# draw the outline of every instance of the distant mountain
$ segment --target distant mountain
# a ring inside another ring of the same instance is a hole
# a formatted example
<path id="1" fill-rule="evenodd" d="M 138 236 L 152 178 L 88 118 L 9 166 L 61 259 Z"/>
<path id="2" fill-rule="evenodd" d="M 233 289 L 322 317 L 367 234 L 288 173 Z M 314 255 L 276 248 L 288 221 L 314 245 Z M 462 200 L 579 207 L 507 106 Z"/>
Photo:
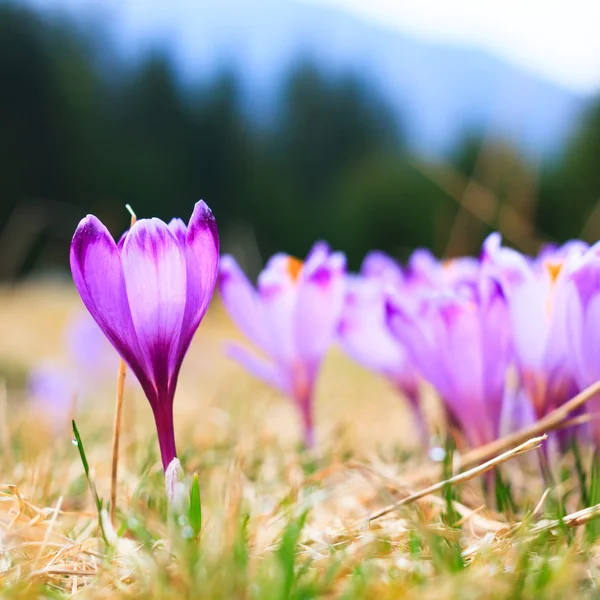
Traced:
<path id="1" fill-rule="evenodd" d="M 89 16 L 89 12 L 100 12 L 109 21 L 120 49 L 132 57 L 150 45 L 160 44 L 172 50 L 179 66 L 186 77 L 211 74 L 224 65 L 236 67 L 243 76 L 255 114 L 264 115 L 272 105 L 284 70 L 300 57 L 312 57 L 327 69 L 342 71 L 350 68 L 361 74 L 378 89 L 397 112 L 415 149 L 426 154 L 436 154 L 449 149 L 461 133 L 478 127 L 514 142 L 526 153 L 547 155 L 560 148 L 573 129 L 589 99 L 516 67 L 484 51 L 463 46 L 435 44 L 406 36 L 394 31 L 366 23 L 341 11 L 292 0 L 144 0 L 126 0 L 97 2 L 77 0 L 30 0 L 34 5 L 48 7 L 58 6 Z"/>

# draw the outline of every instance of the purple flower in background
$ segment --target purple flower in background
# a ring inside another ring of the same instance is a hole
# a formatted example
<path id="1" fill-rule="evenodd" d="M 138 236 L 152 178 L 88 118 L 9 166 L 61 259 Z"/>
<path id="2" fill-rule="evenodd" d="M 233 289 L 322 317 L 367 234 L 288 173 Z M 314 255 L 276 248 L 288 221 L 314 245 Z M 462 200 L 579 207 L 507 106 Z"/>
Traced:
<path id="1" fill-rule="evenodd" d="M 507 306 L 502 288 L 482 265 L 473 281 L 456 284 L 445 289 L 422 294 L 415 305 L 405 302 L 401 296 L 391 296 L 387 303 L 387 321 L 391 332 L 407 350 L 411 359 L 423 377 L 436 387 L 452 420 L 459 426 L 470 444 L 475 446 L 484 444 L 498 437 L 501 422 L 507 370 L 511 359 L 511 336 Z"/>
<path id="2" fill-rule="evenodd" d="M 30 370 L 27 383 L 28 393 L 37 411 L 38 410 L 47 415 L 52 426 L 57 430 L 66 428 L 70 423 L 77 399 L 76 384 L 71 372 L 62 368 L 58 365 L 51 362 L 42 362 Z"/>
<path id="3" fill-rule="evenodd" d="M 232 345 L 228 353 L 255 375 L 280 390 L 293 399 L 302 416 L 305 446 L 310 447 L 314 442 L 313 409 L 314 386 L 320 364 L 336 334 L 344 303 L 346 262 L 344 254 L 331 252 L 326 244 L 316 243 L 304 262 L 284 254 L 277 254 L 270 259 L 258 279 L 257 290 L 254 289 L 231 255 L 222 257 L 221 264 L 220 291 L 224 303 L 233 320 L 243 332 L 268 358 L 264 359 L 238 345 Z"/>
<path id="4" fill-rule="evenodd" d="M 360 275 L 348 275 L 345 306 L 339 329 L 339 340 L 346 353 L 363 366 L 385 376 L 408 401 L 419 429 L 422 444 L 427 444 L 428 436 L 420 405 L 419 390 L 419 376 L 405 349 L 395 336 L 390 333 L 386 321 L 386 300 L 388 291 L 395 290 L 402 294 L 403 277 L 399 266 L 390 258 L 380 253 L 370 253 L 363 262 Z"/>
<path id="5" fill-rule="evenodd" d="M 209 208 L 201 201 L 196 204 L 188 226 L 178 219 L 173 219 L 168 225 L 156 218 L 139 220 L 121 239 L 117 245 L 105 226 L 95 217 L 90 215 L 83 219 L 76 230 L 71 246 L 71 267 L 75 284 L 86 307 L 103 332 L 137 377 L 151 405 L 156 423 L 163 465 L 165 469 L 176 456 L 173 422 L 173 402 L 179 371 L 193 336 L 210 303 L 218 271 L 219 241 L 215 220 Z"/>
<path id="6" fill-rule="evenodd" d="M 496 233 L 486 241 L 483 260 L 488 262 L 496 272 L 506 294 L 516 363 L 522 389 L 533 410 L 533 416 L 538 420 L 576 394 L 579 389 L 570 363 L 567 342 L 567 307 L 564 300 L 565 282 L 563 263 L 584 252 L 582 245 L 571 243 L 560 248 L 548 248 L 536 259 L 531 259 L 514 250 L 500 246 L 500 236 Z"/>
<path id="7" fill-rule="evenodd" d="M 583 389 L 600 380 L 600 241 L 581 255 L 574 254 L 565 264 L 565 287 L 564 298 L 568 353 L 571 359 L 571 365 L 578 384 Z M 589 424 L 596 443 L 600 442 L 600 419 L 594 417 Z M 597 416 L 600 411 L 600 397 L 597 396 L 586 404 L 586 409 Z"/>
<path id="8" fill-rule="evenodd" d="M 424 290 L 429 289 L 446 289 L 453 286 L 476 281 L 479 271 L 479 261 L 473 257 L 460 257 L 443 260 L 437 260 L 429 250 L 420 248 L 413 252 L 408 262 L 405 276 L 405 280 L 410 289 Z"/>
<path id="9" fill-rule="evenodd" d="M 119 363 L 119 359 L 113 348 L 96 322 L 86 310 L 80 310 L 70 319 L 65 330 L 65 337 L 70 359 L 84 385 L 86 381 L 99 382 L 115 376 Z"/>

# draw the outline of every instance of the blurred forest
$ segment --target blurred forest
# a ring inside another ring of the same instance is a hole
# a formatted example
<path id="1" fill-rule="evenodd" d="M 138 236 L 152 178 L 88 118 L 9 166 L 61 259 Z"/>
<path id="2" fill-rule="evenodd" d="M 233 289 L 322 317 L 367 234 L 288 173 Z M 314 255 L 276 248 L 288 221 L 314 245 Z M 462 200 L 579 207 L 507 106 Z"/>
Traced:
<path id="1" fill-rule="evenodd" d="M 428 162 L 413 155 L 403 139 L 402 128 L 378 94 L 358 73 L 333 76 L 311 61 L 297 61 L 281 83 L 278 108 L 267 124 L 258 122 L 247 105 L 236 72 L 225 70 L 209 81 L 183 82 L 166 51 L 149 52 L 134 64 L 121 60 L 104 35 L 90 36 L 64 18 L 50 18 L 11 3 L 0 4 L 0 257 L 0 279 L 9 280 L 37 270 L 66 267 L 69 241 L 78 220 L 88 212 L 98 215 L 117 236 L 128 224 L 124 203 L 131 204 L 139 216 L 188 217 L 194 202 L 202 197 L 215 212 L 221 230 L 223 250 L 235 253 L 250 272 L 256 272 L 264 258 L 279 249 L 302 257 L 316 238 L 323 238 L 347 252 L 352 267 L 356 267 L 367 250 L 377 247 L 403 259 L 417 245 L 429 246 L 439 255 L 475 252 L 488 230 L 499 229 L 511 245 L 533 252 L 541 242 L 582 236 L 593 242 L 600 236 L 600 170 L 596 163 L 600 154 L 600 99 L 589 111 L 569 146 L 548 164 L 534 164 L 499 140 L 490 139 L 483 133 L 467 131 L 446 161 Z"/>

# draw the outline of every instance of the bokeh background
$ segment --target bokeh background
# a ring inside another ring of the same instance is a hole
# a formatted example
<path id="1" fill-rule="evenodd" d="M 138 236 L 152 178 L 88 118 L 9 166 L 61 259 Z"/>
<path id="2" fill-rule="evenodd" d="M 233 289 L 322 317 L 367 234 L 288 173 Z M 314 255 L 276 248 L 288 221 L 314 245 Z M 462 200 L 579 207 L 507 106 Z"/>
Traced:
<path id="1" fill-rule="evenodd" d="M 233 253 L 252 275 L 272 252 L 283 250 L 302 257 L 318 237 L 345 251 L 354 269 L 369 249 L 380 248 L 402 259 L 417 245 L 430 246 L 439 256 L 475 252 L 490 229 L 500 229 L 508 243 L 532 252 L 543 242 L 581 236 L 591 242 L 600 237 L 600 96 L 600 47 L 593 43 L 597 8 L 591 3 L 506 2 L 498 15 L 469 1 L 406 3 L 298 0 L 173 0 L 17 0 L 0 2 L 0 280 L 10 281 L 43 272 L 68 276 L 68 244 L 78 220 L 89 211 L 100 217 L 117 237 L 128 226 L 127 202 L 141 216 L 188 217 L 194 202 L 202 197 L 213 209 L 221 230 L 223 250 Z"/>

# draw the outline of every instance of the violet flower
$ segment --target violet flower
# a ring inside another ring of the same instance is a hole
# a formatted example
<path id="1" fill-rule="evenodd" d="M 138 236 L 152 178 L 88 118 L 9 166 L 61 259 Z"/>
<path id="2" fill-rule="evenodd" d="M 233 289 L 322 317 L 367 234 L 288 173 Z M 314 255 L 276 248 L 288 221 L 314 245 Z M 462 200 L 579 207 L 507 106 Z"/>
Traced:
<path id="1" fill-rule="evenodd" d="M 176 456 L 173 422 L 173 402 L 179 371 L 193 336 L 210 303 L 218 271 L 219 239 L 214 216 L 203 201 L 196 204 L 188 226 L 178 219 L 173 219 L 168 225 L 158 219 L 141 219 L 116 243 L 106 228 L 96 217 L 89 215 L 81 221 L 72 240 L 70 261 L 74 282 L 87 309 L 122 358 L 129 366 L 139 381 L 150 403 L 156 423 L 162 460 L 165 469 Z"/>
<path id="2" fill-rule="evenodd" d="M 583 245 L 573 243 L 559 248 L 547 249 L 536 259 L 531 259 L 514 250 L 500 246 L 500 236 L 495 234 L 489 237 L 484 248 L 484 258 L 497 271 L 507 298 L 516 364 L 522 389 L 532 408 L 534 418 L 539 419 L 575 395 L 579 390 L 569 360 L 567 341 L 566 305 L 564 299 L 565 274 L 563 264 L 576 255 L 582 255 Z"/>
<path id="3" fill-rule="evenodd" d="M 119 358 L 104 334 L 95 321 L 86 310 L 80 310 L 70 319 L 65 330 L 65 338 L 70 362 L 73 366 L 81 383 L 80 387 L 97 387 L 101 383 L 113 377 L 119 367 Z"/>
<path id="4" fill-rule="evenodd" d="M 472 283 L 477 279 L 479 271 L 479 262 L 476 258 L 468 256 L 439 260 L 427 249 L 417 248 L 412 254 L 408 262 L 405 274 L 405 282 L 409 289 L 418 291 L 446 289 L 464 283 Z"/>
<path id="5" fill-rule="evenodd" d="M 468 281 L 472 276 L 442 290 L 423 292 L 416 303 L 408 303 L 400 296 L 389 297 L 387 304 L 387 320 L 390 331 L 407 350 L 411 359 L 423 377 L 437 389 L 451 418 L 460 428 L 470 444 L 476 446 L 490 442 L 498 436 L 502 417 L 507 368 L 511 360 L 511 336 L 507 306 L 502 289 L 485 267 L 480 267 L 474 281 Z"/>
<path id="6" fill-rule="evenodd" d="M 262 358 L 238 345 L 229 346 L 229 354 L 256 376 L 291 397 L 301 413 L 305 446 L 310 448 L 314 443 L 313 407 L 315 382 L 323 357 L 334 339 L 342 312 L 345 292 L 345 256 L 338 252 L 332 253 L 326 244 L 316 243 L 304 262 L 284 254 L 277 254 L 270 259 L 258 279 L 257 290 L 253 288 L 232 256 L 223 256 L 221 262 L 220 290 L 223 302 L 233 320 L 243 332 L 268 358 Z"/>
<path id="7" fill-rule="evenodd" d="M 565 292 L 564 297 L 568 352 L 575 377 L 581 389 L 600 381 L 600 241 L 580 256 L 572 256 L 565 265 Z M 600 443 L 600 420 L 598 416 L 600 409 L 600 394 L 586 403 L 586 410 L 596 416 L 589 423 L 590 431 L 596 443 Z"/>
<path id="8" fill-rule="evenodd" d="M 61 433 L 70 425 L 70 421 L 73 417 L 72 412 L 76 405 L 77 393 L 76 379 L 70 371 L 53 362 L 45 361 L 32 368 L 28 374 L 27 384 L 28 394 L 32 402 L 35 412 L 39 411 L 46 417 L 56 433 Z"/>
<path id="9" fill-rule="evenodd" d="M 360 275 L 348 275 L 345 305 L 339 329 L 339 340 L 344 351 L 355 360 L 367 368 L 385 376 L 408 402 L 419 430 L 421 442 L 426 445 L 428 441 L 427 429 L 420 405 L 419 380 L 417 369 L 411 361 L 403 345 L 389 331 L 386 321 L 386 300 L 388 291 L 397 290 L 402 293 L 403 275 L 398 265 L 389 257 L 378 252 L 367 255 L 362 263 Z"/>

